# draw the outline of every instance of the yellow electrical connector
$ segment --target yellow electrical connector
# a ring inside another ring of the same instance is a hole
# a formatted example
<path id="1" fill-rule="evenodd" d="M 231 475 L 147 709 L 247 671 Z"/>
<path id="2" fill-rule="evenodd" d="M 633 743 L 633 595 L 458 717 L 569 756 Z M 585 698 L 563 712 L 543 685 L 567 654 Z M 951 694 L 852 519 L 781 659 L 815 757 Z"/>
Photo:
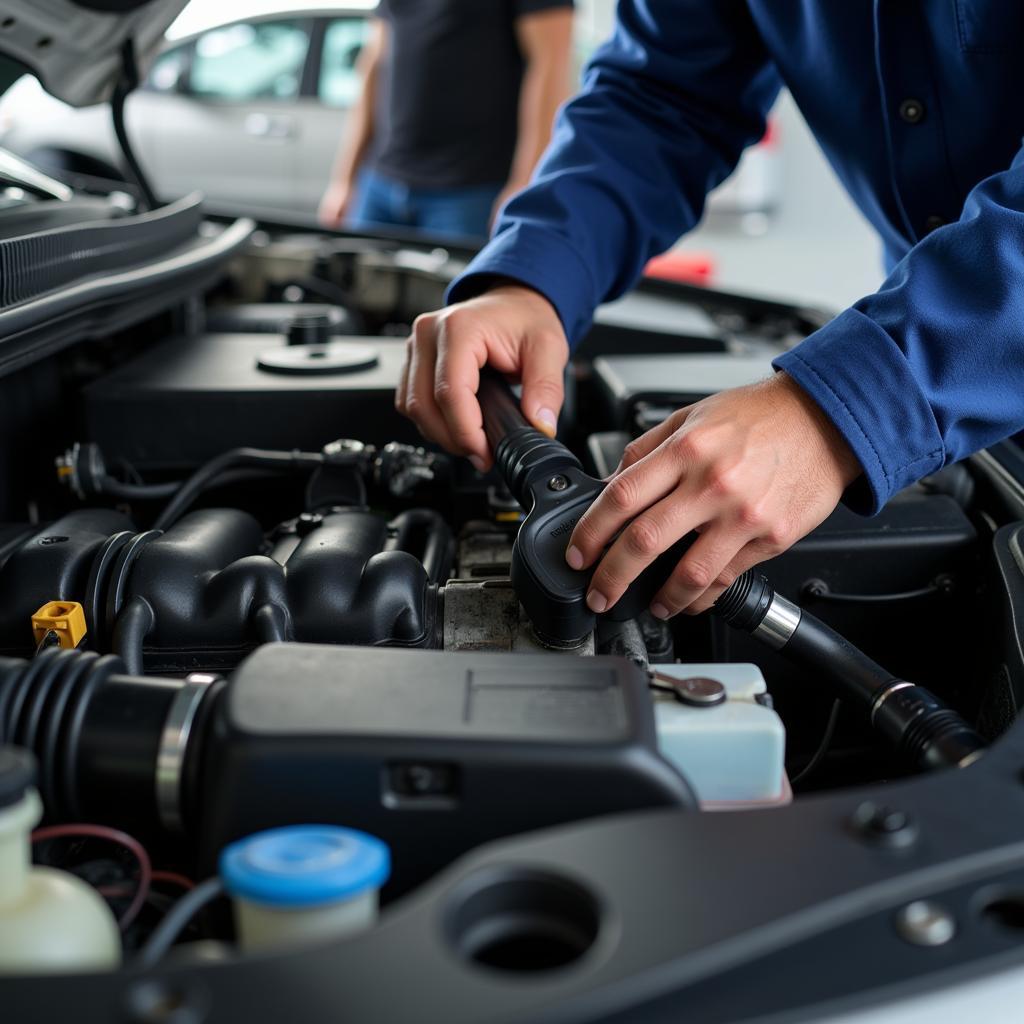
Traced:
<path id="1" fill-rule="evenodd" d="M 71 601 L 52 601 L 41 607 L 32 617 L 31 623 L 36 644 L 40 645 L 49 634 L 53 634 L 61 648 L 72 649 L 78 646 L 87 633 L 87 627 L 83 607 L 80 603 Z"/>

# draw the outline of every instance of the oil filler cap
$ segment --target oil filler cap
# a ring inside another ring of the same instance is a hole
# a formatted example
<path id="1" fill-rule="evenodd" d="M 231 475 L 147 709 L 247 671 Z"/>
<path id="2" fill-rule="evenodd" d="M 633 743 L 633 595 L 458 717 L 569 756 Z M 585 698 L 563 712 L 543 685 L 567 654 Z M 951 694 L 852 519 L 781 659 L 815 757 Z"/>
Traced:
<path id="1" fill-rule="evenodd" d="M 360 831 L 329 825 L 298 825 L 273 829 L 251 835 L 226 847 L 220 857 L 219 872 L 229 894 L 257 903 L 285 907 L 309 907 L 347 900 L 383 885 L 390 873 L 390 849 L 381 840 Z"/>
<path id="2" fill-rule="evenodd" d="M 295 375 L 320 375 L 353 373 L 374 368 L 379 362 L 377 351 L 369 345 L 355 344 L 346 340 L 316 344 L 303 344 L 275 347 L 262 352 L 257 359 L 257 367 L 265 372 Z"/>

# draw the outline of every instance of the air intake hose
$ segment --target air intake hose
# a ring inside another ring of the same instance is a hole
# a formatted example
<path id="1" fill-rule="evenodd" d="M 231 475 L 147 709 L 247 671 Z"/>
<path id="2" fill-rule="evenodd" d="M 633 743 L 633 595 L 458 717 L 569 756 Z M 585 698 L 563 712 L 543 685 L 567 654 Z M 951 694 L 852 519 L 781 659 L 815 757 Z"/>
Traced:
<path id="1" fill-rule="evenodd" d="M 39 787 L 48 816 L 51 820 L 109 822 L 146 836 L 159 831 L 181 831 L 190 812 L 203 744 L 196 741 L 224 681 L 199 673 L 182 680 L 127 675 L 120 658 L 88 651 L 49 648 L 30 660 L 0 658 L 0 745 L 13 744 L 33 751 L 39 763 Z"/>
<path id="2" fill-rule="evenodd" d="M 925 688 L 893 676 L 829 626 L 776 593 L 766 576 L 754 568 L 742 574 L 719 598 L 713 610 L 723 621 L 777 650 L 790 660 L 828 678 L 843 694 L 868 708 L 872 725 L 911 762 L 921 769 L 968 765 L 978 757 L 986 744 L 962 717 Z"/>

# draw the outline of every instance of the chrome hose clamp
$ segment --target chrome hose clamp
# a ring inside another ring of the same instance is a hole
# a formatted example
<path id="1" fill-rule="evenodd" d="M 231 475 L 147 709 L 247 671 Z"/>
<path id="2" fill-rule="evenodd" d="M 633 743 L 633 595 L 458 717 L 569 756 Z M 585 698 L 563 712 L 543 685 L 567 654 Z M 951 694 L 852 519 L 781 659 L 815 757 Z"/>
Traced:
<path id="1" fill-rule="evenodd" d="M 159 820 L 166 829 L 175 832 L 183 831 L 181 790 L 184 765 L 189 739 L 197 712 L 209 686 L 221 677 L 205 673 L 193 673 L 186 678 L 172 700 L 162 730 L 156 760 L 155 785 L 156 806 Z"/>
<path id="2" fill-rule="evenodd" d="M 775 650 L 780 650 L 785 647 L 794 634 L 800 623 L 802 612 L 801 608 L 775 593 L 762 620 L 753 631 L 753 635 Z"/>

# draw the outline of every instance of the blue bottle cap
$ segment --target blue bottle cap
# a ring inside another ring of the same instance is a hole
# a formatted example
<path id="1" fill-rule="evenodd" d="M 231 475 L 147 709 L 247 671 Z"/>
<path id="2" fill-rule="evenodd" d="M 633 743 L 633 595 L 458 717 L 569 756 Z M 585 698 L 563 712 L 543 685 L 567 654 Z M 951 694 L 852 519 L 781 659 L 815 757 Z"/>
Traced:
<path id="1" fill-rule="evenodd" d="M 283 907 L 310 907 L 352 898 L 384 884 L 390 873 L 390 850 L 381 840 L 360 831 L 329 825 L 296 825 L 267 830 L 234 842 L 221 851 L 219 867 L 221 878 L 229 894 L 255 902 Z"/>

